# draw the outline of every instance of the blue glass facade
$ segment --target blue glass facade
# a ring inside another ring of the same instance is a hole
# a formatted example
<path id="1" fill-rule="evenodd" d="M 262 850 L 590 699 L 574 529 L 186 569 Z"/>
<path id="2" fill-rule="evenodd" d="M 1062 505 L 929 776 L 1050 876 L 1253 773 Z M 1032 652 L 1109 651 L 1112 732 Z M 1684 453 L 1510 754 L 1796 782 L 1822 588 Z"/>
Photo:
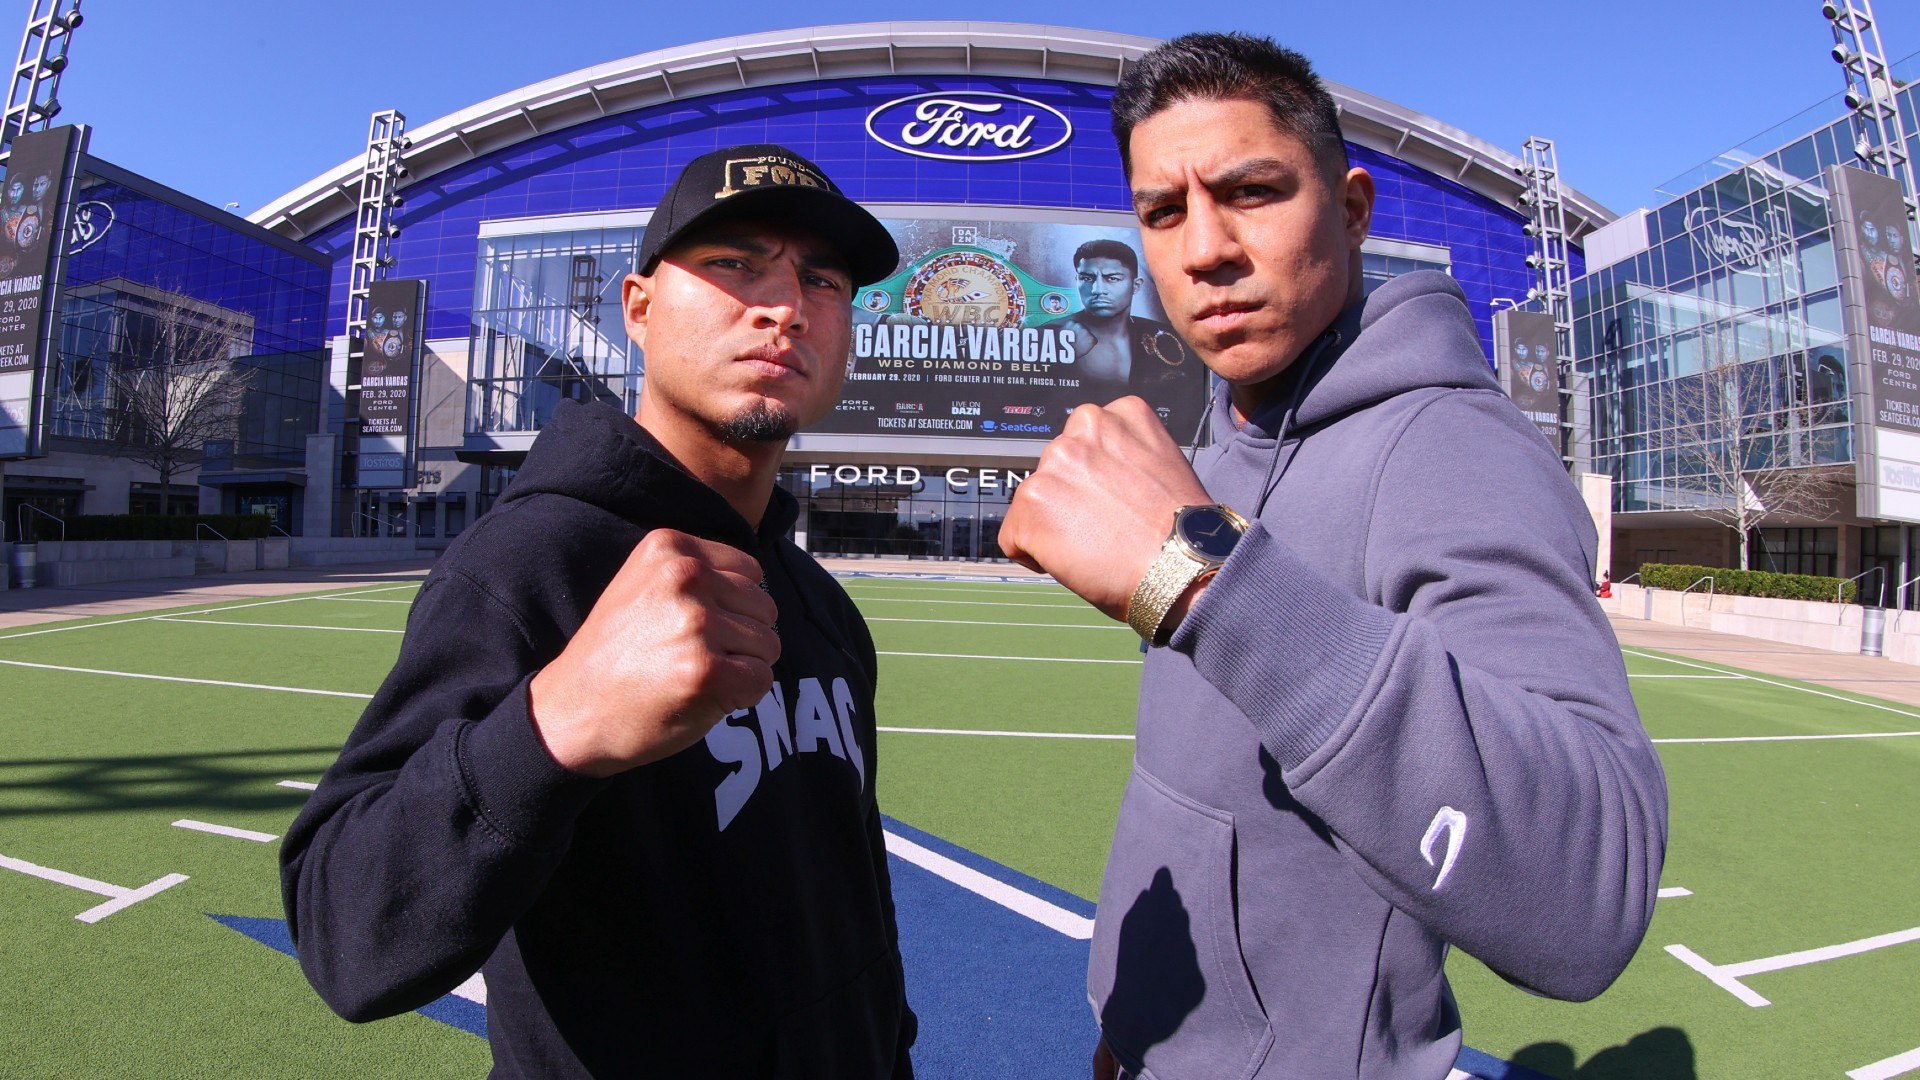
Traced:
<path id="1" fill-rule="evenodd" d="M 737 143 L 778 142 L 813 158 L 855 199 L 872 203 L 944 204 L 1127 211 L 1130 205 L 1117 154 L 1108 131 L 1111 88 L 1037 79 L 901 76 L 830 81 L 733 91 L 611 116 L 533 138 L 409 185 L 397 222 L 405 232 L 394 242 L 395 276 L 429 279 L 428 338 L 464 338 L 471 332 L 479 226 L 483 221 L 651 207 L 658 201 L 679 166 L 699 153 Z M 1449 247 L 1454 275 L 1468 295 L 1486 347 L 1491 351 L 1491 309 L 1494 298 L 1521 298 L 1532 283 L 1521 216 L 1466 187 L 1379 152 L 1353 146 L 1354 161 L 1372 171 L 1380 190 L 1373 233 L 1378 238 Z M 1052 107 L 1070 119 L 1074 136 L 1059 150 L 1032 158 L 994 162 L 929 161 L 878 143 L 866 130 L 866 118 L 877 106 L 907 95 L 936 91 L 974 90 L 1019 95 Z M 307 241 L 334 260 L 327 325 L 344 326 L 352 221 L 342 220 Z"/>
<path id="2" fill-rule="evenodd" d="M 326 262 L 300 246 L 98 160 L 86 159 L 75 182 L 73 235 L 62 280 L 49 434 L 78 440 L 112 440 L 127 417 L 125 372 L 158 369 L 181 358 L 172 354 L 184 334 L 214 332 L 224 340 L 217 350 L 245 371 L 250 389 L 224 450 L 232 464 L 260 467 L 298 465 L 304 460 L 305 438 L 316 430 L 319 404 L 326 383 L 324 363 Z"/>
<path id="3" fill-rule="evenodd" d="M 1572 282 L 1576 353 L 1592 387 L 1593 468 L 1613 477 L 1616 512 L 1688 509 L 1726 502 L 1724 471 L 1709 467 L 1703 441 L 1726 443 L 1729 434 L 1700 417 L 1701 384 L 1711 380 L 1740 401 L 1739 452 L 1749 473 L 1855 461 L 1844 311 L 1852 299 L 1843 294 L 1832 234 L 1826 172 L 1832 166 L 1858 165 L 1849 122 L 1843 118 L 1737 167 L 1725 169 L 1646 214 L 1646 248 Z M 1749 541 L 1757 566 L 1777 566 L 1779 561 L 1761 558 L 1779 538 L 1760 535 Z M 1823 550 L 1800 553 L 1825 558 L 1793 565 L 1829 565 L 1833 541 L 1828 528 Z M 1913 115 L 1917 94 L 1910 88 L 1900 98 L 1904 113 Z"/>

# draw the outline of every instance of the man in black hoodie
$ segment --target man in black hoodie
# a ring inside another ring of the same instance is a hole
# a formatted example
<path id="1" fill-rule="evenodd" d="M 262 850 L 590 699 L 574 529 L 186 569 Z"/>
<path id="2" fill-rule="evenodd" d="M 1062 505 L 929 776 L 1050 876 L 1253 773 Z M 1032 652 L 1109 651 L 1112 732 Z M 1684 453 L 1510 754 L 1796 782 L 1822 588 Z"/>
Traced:
<path id="1" fill-rule="evenodd" d="M 483 972 L 495 1077 L 908 1077 L 915 1021 L 905 1002 L 883 835 L 875 798 L 874 647 L 857 609 L 830 576 L 786 538 L 796 505 L 773 481 L 786 439 L 836 405 L 850 339 L 850 290 L 892 273 L 898 253 L 886 230 L 798 154 L 764 144 L 719 150 L 690 162 L 651 219 L 623 295 L 627 329 L 648 359 L 637 421 L 604 406 L 561 405 L 499 504 L 451 547 L 420 590 L 398 662 L 284 842 L 283 893 L 303 969 L 331 1008 L 357 1022 L 414 1010 Z"/>

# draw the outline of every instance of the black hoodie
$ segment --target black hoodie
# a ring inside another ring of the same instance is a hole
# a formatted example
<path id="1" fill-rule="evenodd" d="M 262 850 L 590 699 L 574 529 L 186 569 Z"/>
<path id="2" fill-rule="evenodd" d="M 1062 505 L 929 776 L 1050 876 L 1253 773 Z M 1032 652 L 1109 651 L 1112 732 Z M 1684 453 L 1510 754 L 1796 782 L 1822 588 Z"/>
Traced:
<path id="1" fill-rule="evenodd" d="M 783 536 L 796 516 L 793 498 L 777 488 L 756 534 L 719 494 L 692 477 L 631 419 L 609 407 L 562 404 L 499 504 L 451 546 L 420 589 L 397 663 L 286 838 L 282 852 L 283 894 L 303 970 L 327 1003 L 348 1020 L 367 1020 L 415 1009 L 449 992 L 484 965 L 494 1076 L 907 1078 L 915 1021 L 905 1002 L 885 849 L 875 797 L 874 648 L 862 618 L 838 583 Z M 560 652 L 641 537 L 663 527 L 732 545 L 757 557 L 779 611 L 776 686 L 757 707 L 730 715 L 700 745 L 604 781 L 563 770 L 541 745 L 529 715 L 528 681 Z"/>

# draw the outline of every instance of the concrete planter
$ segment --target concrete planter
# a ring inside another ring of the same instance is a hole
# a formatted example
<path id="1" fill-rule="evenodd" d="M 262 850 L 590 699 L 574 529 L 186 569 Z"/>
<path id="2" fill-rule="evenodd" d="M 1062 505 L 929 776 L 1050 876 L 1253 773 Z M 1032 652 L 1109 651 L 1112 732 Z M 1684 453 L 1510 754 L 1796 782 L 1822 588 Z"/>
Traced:
<path id="1" fill-rule="evenodd" d="M 354 538 L 350 537 L 295 537 L 287 541 L 290 565 L 304 567 L 402 561 L 422 557 L 413 537 Z"/>
<path id="2" fill-rule="evenodd" d="M 1603 609 L 1621 616 L 1781 642 L 1842 653 L 1857 653 L 1861 646 L 1863 609 L 1859 606 L 1785 599 L 1716 595 L 1710 598 L 1703 591 L 1683 595 L 1673 590 L 1645 589 L 1637 585 L 1615 585 L 1613 597 L 1601 601 Z M 1884 654 L 1904 662 L 1920 663 L 1920 612 L 1905 621 L 1896 616 L 1889 616 Z M 1911 646 L 1900 638 L 1915 637 Z M 1910 628 L 1913 634 L 1900 633 Z"/>

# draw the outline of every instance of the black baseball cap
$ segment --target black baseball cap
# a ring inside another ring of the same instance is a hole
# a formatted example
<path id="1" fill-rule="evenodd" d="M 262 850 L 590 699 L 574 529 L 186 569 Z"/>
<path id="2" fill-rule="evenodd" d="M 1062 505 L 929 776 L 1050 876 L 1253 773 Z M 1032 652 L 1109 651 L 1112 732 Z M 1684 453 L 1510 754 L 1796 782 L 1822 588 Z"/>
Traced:
<path id="1" fill-rule="evenodd" d="M 694 227 L 725 219 L 755 218 L 779 221 L 810 230 L 834 248 L 847 265 L 855 287 L 883 279 L 893 273 L 899 259 L 897 246 L 888 231 L 874 216 L 846 196 L 816 165 L 789 149 L 771 143 L 734 146 L 700 155 L 685 166 L 654 212 L 644 232 L 638 255 L 639 273 L 651 274 L 665 252 Z"/>

